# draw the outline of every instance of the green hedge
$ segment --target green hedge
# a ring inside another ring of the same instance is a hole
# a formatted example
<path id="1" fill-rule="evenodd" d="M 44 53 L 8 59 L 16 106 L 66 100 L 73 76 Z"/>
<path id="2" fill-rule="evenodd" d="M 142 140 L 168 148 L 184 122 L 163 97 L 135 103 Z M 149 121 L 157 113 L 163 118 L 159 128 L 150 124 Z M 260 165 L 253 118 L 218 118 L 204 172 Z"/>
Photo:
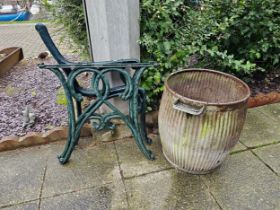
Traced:
<path id="1" fill-rule="evenodd" d="M 43 0 L 44 2 L 45 7 L 53 13 L 55 23 L 64 26 L 64 29 L 71 38 L 76 45 L 74 48 L 80 48 L 77 50 L 83 54 L 80 55 L 87 57 L 88 55 L 88 43 L 84 13 L 83 7 L 82 0 L 56 0 L 54 5 L 52 5 L 48 4 L 47 0 Z"/>
<path id="2" fill-rule="evenodd" d="M 141 56 L 143 60 L 154 60 L 159 63 L 159 67 L 149 70 L 144 76 L 143 81 L 143 85 L 147 91 L 150 104 L 157 106 L 160 96 L 163 90 L 163 82 L 166 75 L 176 70 L 190 65 L 192 59 L 191 66 L 216 69 L 234 74 L 242 78 L 252 76 L 255 71 L 267 71 L 279 67 L 280 41 L 280 5 L 278 0 L 206 0 L 202 1 L 196 0 L 141 0 L 141 38 L 139 41 L 141 45 Z M 68 31 L 80 46 L 87 46 L 86 31 L 83 17 L 82 0 L 58 0 L 58 2 L 61 13 L 57 13 L 57 19 L 66 26 Z"/>
<path id="3" fill-rule="evenodd" d="M 162 85 L 165 76 L 173 71 L 188 65 L 188 58 L 195 58 L 196 64 L 192 66 L 215 69 L 231 73 L 236 75 L 242 78 L 250 76 L 257 70 L 266 71 L 270 70 L 279 66 L 280 40 L 280 8 L 278 0 L 204 0 L 199 7 L 189 4 L 189 1 L 183 0 L 167 0 L 163 1 L 157 0 L 146 0 L 142 2 L 142 12 L 141 27 L 142 31 L 141 42 L 143 49 L 143 54 L 146 59 L 156 60 L 160 63 L 160 67 L 153 71 L 147 73 L 143 84 L 148 91 L 151 100 L 157 102 L 163 89 Z"/>

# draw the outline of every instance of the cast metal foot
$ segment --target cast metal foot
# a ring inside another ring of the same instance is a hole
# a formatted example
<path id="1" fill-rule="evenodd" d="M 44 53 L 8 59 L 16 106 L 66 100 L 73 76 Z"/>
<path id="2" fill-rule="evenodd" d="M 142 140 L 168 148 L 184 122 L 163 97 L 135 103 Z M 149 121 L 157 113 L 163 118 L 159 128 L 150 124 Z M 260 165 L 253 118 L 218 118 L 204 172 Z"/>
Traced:
<path id="1" fill-rule="evenodd" d="M 58 158 L 60 164 L 64 165 L 65 164 L 68 162 L 68 159 L 64 158 L 60 156 L 56 157 Z"/>

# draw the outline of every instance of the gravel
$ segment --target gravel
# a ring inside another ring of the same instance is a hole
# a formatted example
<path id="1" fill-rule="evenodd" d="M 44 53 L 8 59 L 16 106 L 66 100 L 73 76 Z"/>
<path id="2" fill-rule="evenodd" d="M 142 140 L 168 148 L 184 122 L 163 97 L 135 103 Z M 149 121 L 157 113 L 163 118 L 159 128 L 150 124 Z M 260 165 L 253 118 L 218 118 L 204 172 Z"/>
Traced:
<path id="1" fill-rule="evenodd" d="M 60 105 L 56 103 L 57 91 L 61 86 L 59 81 L 53 73 L 48 70 L 40 69 L 37 67 L 37 63 L 43 63 L 38 59 L 22 60 L 18 65 L 13 68 L 5 75 L 0 78 L 0 139 L 6 136 L 13 135 L 22 136 L 29 132 L 39 132 L 46 131 L 54 127 L 67 125 L 67 107 L 64 105 Z M 31 126 L 24 127 L 24 121 L 23 112 L 28 105 L 31 109 L 31 112 L 35 113 L 36 116 L 35 123 Z M 48 58 L 44 63 L 55 63 L 52 59 Z"/>

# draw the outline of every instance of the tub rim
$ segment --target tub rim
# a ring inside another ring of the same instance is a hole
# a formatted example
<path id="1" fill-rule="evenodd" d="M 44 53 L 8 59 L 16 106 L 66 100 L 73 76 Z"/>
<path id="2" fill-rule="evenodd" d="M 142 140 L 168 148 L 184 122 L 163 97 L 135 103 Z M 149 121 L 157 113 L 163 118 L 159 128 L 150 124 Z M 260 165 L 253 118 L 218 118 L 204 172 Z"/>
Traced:
<path id="1" fill-rule="evenodd" d="M 204 105 L 209 106 L 227 106 L 234 105 L 242 103 L 247 102 L 250 96 L 251 96 L 251 92 L 249 86 L 243 81 L 235 76 L 231 75 L 227 73 L 222 72 L 215 70 L 199 68 L 187 68 L 189 69 L 185 69 L 178 71 L 174 72 L 167 77 L 164 83 L 165 84 L 165 88 L 169 91 L 175 96 L 185 101 L 191 102 L 191 103 Z M 180 74 L 185 72 L 206 72 L 214 74 L 218 74 L 229 78 L 238 82 L 244 86 L 247 91 L 247 94 L 242 99 L 233 101 L 230 101 L 226 103 L 216 103 L 197 100 L 187 97 L 175 92 L 170 86 L 169 88 L 168 82 L 172 76 L 173 77 L 175 75 Z"/>

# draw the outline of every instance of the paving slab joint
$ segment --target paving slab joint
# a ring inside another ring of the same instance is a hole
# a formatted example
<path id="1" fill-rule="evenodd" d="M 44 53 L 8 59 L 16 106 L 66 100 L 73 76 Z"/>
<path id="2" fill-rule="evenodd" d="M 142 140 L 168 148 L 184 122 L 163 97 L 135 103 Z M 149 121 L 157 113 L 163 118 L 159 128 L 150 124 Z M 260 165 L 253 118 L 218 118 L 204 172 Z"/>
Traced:
<path id="1" fill-rule="evenodd" d="M 254 146 L 248 146 L 244 143 L 240 141 L 240 143 L 246 147 L 248 149 L 246 150 L 251 150 L 264 147 L 273 145 L 278 144 L 280 144 L 280 141 L 277 141 L 265 144 L 262 144 Z"/>
<path id="2" fill-rule="evenodd" d="M 199 175 L 199 179 L 200 179 L 204 186 L 206 186 L 207 189 L 210 195 L 215 202 L 219 208 L 220 210 L 224 210 L 223 209 L 221 205 L 216 198 L 212 192 L 211 193 L 210 187 L 204 179 L 204 178 L 201 177 L 205 175 Z"/>
<path id="3" fill-rule="evenodd" d="M 245 149 L 241 149 L 236 151 L 230 152 L 230 155 L 239 154 L 237 153 L 245 152 L 249 150 L 250 149 L 246 147 Z"/>
<path id="4" fill-rule="evenodd" d="M 158 173 L 164 171 L 172 170 L 176 170 L 174 167 L 170 166 L 171 167 L 161 169 L 154 171 L 149 172 L 138 175 L 126 177 L 123 178 L 126 180 L 128 180 L 140 177 L 146 176 L 152 174 Z M 181 172 L 180 170 L 179 172 Z"/>
<path id="5" fill-rule="evenodd" d="M 0 209 L 3 209 L 11 207 L 15 207 L 19 205 L 25 204 L 31 202 L 37 201 L 40 199 L 32 199 L 34 200 L 29 200 L 17 203 L 5 205 L 4 206 L 0 206 Z"/>
<path id="6" fill-rule="evenodd" d="M 250 150 L 253 155 L 261 162 L 270 170 L 277 176 L 280 177 L 280 175 L 268 164 L 263 160 L 262 159 L 262 158 L 257 155 L 253 150 Z"/>
<path id="7" fill-rule="evenodd" d="M 43 178 L 41 186 L 40 191 L 39 197 L 38 210 L 42 209 L 41 208 L 42 194 L 45 181 L 47 169 L 47 161 L 44 169 L 44 171 Z"/>
<path id="8" fill-rule="evenodd" d="M 82 192 L 82 191 L 94 189 L 98 187 L 110 185 L 108 184 L 112 184 L 112 182 L 107 182 L 107 183 L 99 185 L 100 186 L 93 186 L 85 187 L 69 191 L 65 192 L 62 192 L 55 194 L 43 197 L 42 196 L 42 200 L 45 199 L 53 198 L 69 194 Z"/>
<path id="9" fill-rule="evenodd" d="M 114 149 L 116 154 L 117 160 L 119 171 L 123 185 L 124 185 L 126 200 L 128 205 L 128 209 L 131 209 L 129 199 L 128 191 L 125 183 L 125 179 L 123 175 L 123 171 L 122 171 L 120 159 L 117 149 L 115 142 L 114 143 Z"/>

